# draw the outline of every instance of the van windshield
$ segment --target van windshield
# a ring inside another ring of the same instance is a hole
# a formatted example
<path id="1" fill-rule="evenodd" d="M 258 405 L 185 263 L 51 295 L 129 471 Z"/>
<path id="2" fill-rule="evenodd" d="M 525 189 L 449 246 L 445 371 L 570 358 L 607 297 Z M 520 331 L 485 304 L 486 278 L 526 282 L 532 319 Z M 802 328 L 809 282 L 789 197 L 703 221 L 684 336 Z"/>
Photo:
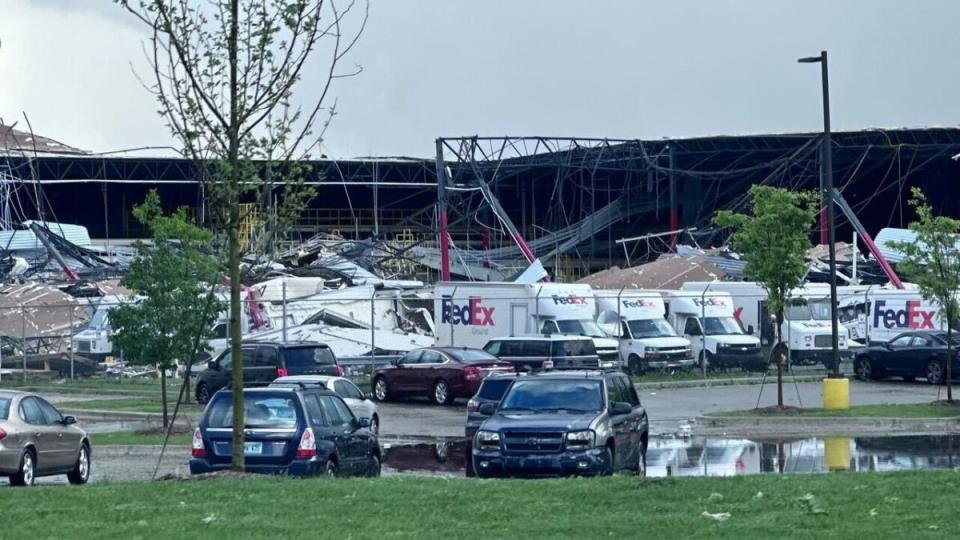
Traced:
<path id="1" fill-rule="evenodd" d="M 630 320 L 627 323 L 632 339 L 638 339 L 662 337 L 671 337 L 676 335 L 672 327 L 664 319 L 655 319 L 651 320 Z"/>
<path id="2" fill-rule="evenodd" d="M 557 320 L 556 322 L 560 333 L 570 335 L 581 335 L 593 337 L 607 337 L 594 320 Z"/>
<path id="3" fill-rule="evenodd" d="M 785 318 L 792 321 L 813 320 L 830 320 L 831 317 L 829 301 L 809 301 L 802 305 L 794 305 L 788 306 L 785 312 Z"/>
<path id="4" fill-rule="evenodd" d="M 97 330 L 106 330 L 109 324 L 108 315 L 108 310 L 104 309 L 98 309 L 93 316 L 88 326 L 90 329 Z"/>
<path id="5" fill-rule="evenodd" d="M 744 334 L 743 330 L 737 321 L 732 317 L 705 317 L 701 319 L 705 335 L 733 335 Z"/>

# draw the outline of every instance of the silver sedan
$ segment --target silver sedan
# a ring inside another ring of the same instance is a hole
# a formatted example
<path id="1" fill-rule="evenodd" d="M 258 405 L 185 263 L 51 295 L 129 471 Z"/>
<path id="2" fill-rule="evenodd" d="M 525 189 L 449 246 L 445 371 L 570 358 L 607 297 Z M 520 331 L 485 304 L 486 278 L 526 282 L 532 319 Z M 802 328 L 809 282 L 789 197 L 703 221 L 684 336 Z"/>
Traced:
<path id="1" fill-rule="evenodd" d="M 0 391 L 0 476 L 8 476 L 12 485 L 27 486 L 32 485 L 36 477 L 66 474 L 71 484 L 85 484 L 90 478 L 90 443 L 86 433 L 74 425 L 77 420 L 71 416 L 64 416 L 53 406 L 40 396 L 30 393 L 15 391 Z"/>
<path id="2" fill-rule="evenodd" d="M 352 381 L 343 377 L 316 375 L 296 375 L 276 378 L 270 385 L 287 386 L 296 384 L 313 385 L 321 386 L 338 394 L 344 401 L 356 418 L 370 418 L 370 430 L 378 435 L 380 422 L 377 407 L 368 394 L 364 394 Z"/>

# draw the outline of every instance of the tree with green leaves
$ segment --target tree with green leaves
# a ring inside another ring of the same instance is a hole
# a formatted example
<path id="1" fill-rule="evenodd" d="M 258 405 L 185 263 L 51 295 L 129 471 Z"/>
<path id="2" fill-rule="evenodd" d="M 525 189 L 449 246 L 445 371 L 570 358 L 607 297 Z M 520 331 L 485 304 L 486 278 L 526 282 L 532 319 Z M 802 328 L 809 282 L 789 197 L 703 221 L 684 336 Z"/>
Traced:
<path id="1" fill-rule="evenodd" d="M 944 370 L 947 393 L 947 401 L 952 403 L 952 361 L 953 357 L 952 326 L 960 315 L 960 304 L 957 299 L 960 294 L 960 220 L 935 215 L 920 187 L 913 187 L 910 204 L 915 210 L 918 219 L 910 223 L 908 228 L 917 235 L 913 241 L 888 242 L 887 245 L 900 251 L 904 257 L 897 265 L 897 269 L 918 286 L 921 295 L 928 301 L 939 305 L 939 317 L 946 325 L 946 341 L 947 359 Z"/>
<path id="2" fill-rule="evenodd" d="M 802 285 L 807 272 L 806 257 L 808 250 L 812 247 L 809 236 L 817 213 L 817 197 L 815 193 L 797 192 L 771 186 L 755 185 L 751 189 L 751 214 L 745 214 L 724 210 L 717 213 L 713 220 L 715 225 L 733 229 L 731 243 L 746 263 L 744 273 L 746 277 L 755 281 L 767 292 L 767 310 L 774 314 L 776 323 L 776 346 L 771 350 L 777 366 L 778 407 L 783 407 L 783 381 L 782 376 L 784 360 L 782 327 L 784 320 L 784 313 L 789 301 L 790 291 Z"/>
<path id="3" fill-rule="evenodd" d="M 325 104 L 333 81 L 360 73 L 359 66 L 343 71 L 338 66 L 356 43 L 365 26 L 369 7 L 367 0 L 346 0 L 340 6 L 330 0 L 115 0 L 149 28 L 150 42 L 147 53 L 153 72 L 152 82 L 147 84 L 183 154 L 194 161 L 206 202 L 199 215 L 216 231 L 230 288 L 229 336 L 233 365 L 232 388 L 243 388 L 240 341 L 244 333 L 241 324 L 241 261 L 245 255 L 265 256 L 275 251 L 277 240 L 283 240 L 315 193 L 311 181 L 321 180 L 304 162 L 321 143 L 324 132 L 334 116 L 335 106 Z M 235 391 L 233 399 L 232 469 L 244 470 L 244 417 L 243 396 Z M 307 73 L 315 82 L 309 92 L 296 93 Z M 358 8 L 364 12 L 357 18 L 348 17 Z"/>
<path id="4" fill-rule="evenodd" d="M 198 353 L 204 351 L 212 333 L 212 327 L 223 308 L 212 292 L 220 271 L 218 265 L 208 256 L 212 234 L 190 223 L 183 208 L 170 215 L 163 215 L 157 191 L 150 191 L 143 204 L 134 208 L 133 215 L 152 235 L 152 244 L 136 243 L 137 254 L 120 283 L 135 293 L 136 300 L 113 307 L 110 312 L 111 325 L 117 331 L 112 339 L 115 345 L 131 363 L 157 366 L 161 380 L 163 426 L 168 428 L 168 412 L 166 374 L 178 362 L 190 364 Z"/>

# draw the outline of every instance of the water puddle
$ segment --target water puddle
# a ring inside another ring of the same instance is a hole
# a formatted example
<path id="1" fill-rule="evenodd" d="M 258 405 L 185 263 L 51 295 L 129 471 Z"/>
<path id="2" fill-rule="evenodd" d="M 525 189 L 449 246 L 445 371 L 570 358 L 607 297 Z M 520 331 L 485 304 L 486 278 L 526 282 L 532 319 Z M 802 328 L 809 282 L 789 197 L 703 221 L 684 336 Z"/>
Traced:
<path id="1" fill-rule="evenodd" d="M 832 471 L 872 472 L 926 469 L 951 469 L 960 466 L 960 435 L 940 436 L 838 437 L 774 440 L 760 440 L 694 437 L 690 438 L 655 438 L 650 441 L 647 460 L 649 477 L 685 476 L 728 476 L 771 473 L 812 473 Z M 444 475 L 464 475 L 468 458 L 464 441 L 384 445 L 384 472 Z"/>

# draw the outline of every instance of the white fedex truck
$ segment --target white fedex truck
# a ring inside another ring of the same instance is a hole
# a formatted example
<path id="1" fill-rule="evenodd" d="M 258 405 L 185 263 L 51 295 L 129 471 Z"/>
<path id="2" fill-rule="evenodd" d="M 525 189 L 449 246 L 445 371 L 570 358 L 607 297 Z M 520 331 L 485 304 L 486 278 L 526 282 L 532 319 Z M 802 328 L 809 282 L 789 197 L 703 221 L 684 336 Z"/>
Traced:
<path id="1" fill-rule="evenodd" d="M 810 284 L 790 292 L 790 298 L 795 302 L 784 311 L 783 339 L 788 348 L 791 364 L 814 364 L 821 363 L 832 368 L 832 335 L 829 285 L 825 284 Z M 729 293 L 733 299 L 735 317 L 745 329 L 755 328 L 764 350 L 768 350 L 776 343 L 775 322 L 766 307 L 767 293 L 757 282 L 719 282 L 689 282 L 682 285 L 682 290 L 695 292 L 714 291 Z M 837 339 L 842 358 L 848 356 L 847 331 L 842 328 Z"/>
<path id="2" fill-rule="evenodd" d="M 608 335 L 618 339 L 621 363 L 634 373 L 639 374 L 651 369 L 659 370 L 690 367 L 696 364 L 689 340 L 679 336 L 665 318 L 665 306 L 661 293 L 634 289 L 617 290 L 595 290 L 598 326 Z"/>
<path id="3" fill-rule="evenodd" d="M 939 304 L 925 300 L 917 290 L 903 289 L 894 289 L 883 287 L 839 287 L 838 292 L 839 320 L 848 331 L 851 338 L 868 345 L 887 342 L 904 332 L 945 330 L 947 322 L 941 315 Z"/>
<path id="4" fill-rule="evenodd" d="M 768 360 L 763 353 L 759 339 L 745 331 L 734 316 L 735 310 L 733 299 L 729 293 L 717 292 L 663 291 L 667 314 L 667 320 L 679 334 L 690 341 L 694 356 L 704 368 L 740 367 L 748 370 L 765 371 L 768 365 Z"/>
<path id="5" fill-rule="evenodd" d="M 541 334 L 585 335 L 592 338 L 602 367 L 615 367 L 619 365 L 618 341 L 605 335 L 595 322 L 596 309 L 593 291 L 589 285 L 552 283 L 526 284 L 507 282 L 441 282 L 435 285 L 435 306 L 434 317 L 438 346 L 448 346 L 481 348 L 492 338 Z"/>

